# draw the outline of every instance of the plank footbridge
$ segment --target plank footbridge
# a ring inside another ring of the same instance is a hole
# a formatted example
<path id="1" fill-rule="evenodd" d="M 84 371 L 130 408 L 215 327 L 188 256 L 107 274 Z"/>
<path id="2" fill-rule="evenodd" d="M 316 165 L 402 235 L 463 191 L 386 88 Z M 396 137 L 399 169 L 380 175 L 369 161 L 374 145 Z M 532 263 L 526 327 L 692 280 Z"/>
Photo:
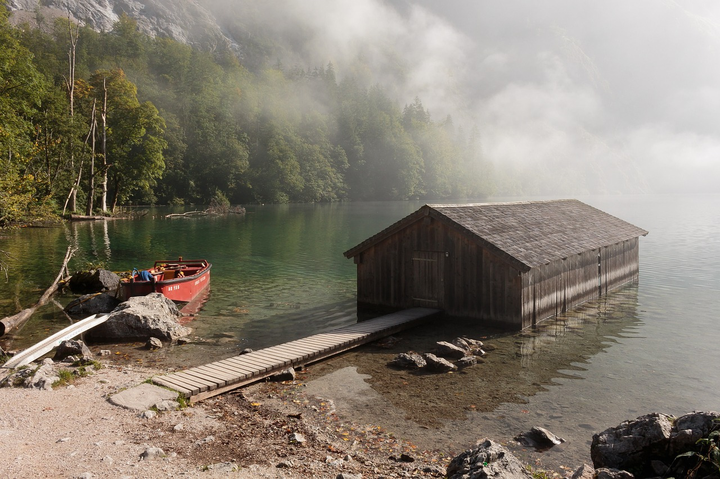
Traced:
<path id="1" fill-rule="evenodd" d="M 174 389 L 194 403 L 232 390 L 268 377 L 290 367 L 303 366 L 340 353 L 411 327 L 439 312 L 435 309 L 421 308 L 412 308 L 348 326 L 245 354 L 153 378 L 152 383 Z"/>

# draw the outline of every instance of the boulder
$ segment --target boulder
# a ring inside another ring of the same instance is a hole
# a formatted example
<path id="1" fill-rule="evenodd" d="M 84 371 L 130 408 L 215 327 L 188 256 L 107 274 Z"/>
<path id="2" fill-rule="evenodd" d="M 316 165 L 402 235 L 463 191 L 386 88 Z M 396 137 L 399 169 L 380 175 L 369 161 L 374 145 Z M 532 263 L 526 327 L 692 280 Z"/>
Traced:
<path id="1" fill-rule="evenodd" d="M 176 305 L 160 293 L 152 293 L 145 296 L 132 297 L 127 301 L 119 305 L 110 315 L 108 320 L 86 332 L 86 338 L 98 341 L 108 340 L 123 341 L 146 341 L 151 337 L 155 337 L 165 341 L 174 342 L 180 337 L 187 336 L 192 330 L 180 325 L 178 321 L 181 315 Z"/>
<path id="2" fill-rule="evenodd" d="M 437 356 L 449 358 L 454 359 L 459 359 L 469 354 L 469 350 L 466 350 L 445 341 L 440 341 L 436 343 L 436 349 L 435 353 Z"/>
<path id="3" fill-rule="evenodd" d="M 295 368 L 291 367 L 284 370 L 269 377 L 273 382 L 291 381 L 295 380 L 296 374 L 294 369 Z"/>
<path id="4" fill-rule="evenodd" d="M 84 295 L 70 302 L 64 309 L 72 318 L 84 318 L 93 314 L 99 314 L 110 313 L 119 305 L 121 301 L 113 295 L 106 293 L 95 293 Z"/>
<path id="5" fill-rule="evenodd" d="M 54 366 L 50 362 L 49 364 L 45 363 L 36 370 L 34 374 L 25 380 L 24 385 L 27 388 L 32 388 L 44 390 L 52 390 L 52 384 L 60 379 L 55 370 Z"/>
<path id="6" fill-rule="evenodd" d="M 461 339 L 469 345 L 471 349 L 479 349 L 484 347 L 484 343 L 482 341 L 469 338 L 465 337 L 460 338 Z"/>
<path id="7" fill-rule="evenodd" d="M 420 354 L 413 352 L 399 353 L 393 360 L 388 363 L 389 366 L 395 367 L 401 369 L 420 369 L 426 366 L 426 362 Z"/>
<path id="8" fill-rule="evenodd" d="M 108 270 L 102 269 L 77 272 L 70 279 L 69 284 L 71 291 L 76 294 L 83 294 L 96 293 L 104 291 L 116 291 L 120 283 L 120 277 L 116 274 Z"/>
<path id="9" fill-rule="evenodd" d="M 689 450 L 701 438 L 706 437 L 715 425 L 714 420 L 720 419 L 720 413 L 716 412 L 695 412 L 678 417 L 674 424 L 674 429 L 671 434 L 670 443 L 670 455 L 673 457 Z"/>
<path id="10" fill-rule="evenodd" d="M 469 353 L 471 352 L 471 348 L 469 343 L 463 338 L 459 337 L 456 338 L 449 342 Z"/>
<path id="11" fill-rule="evenodd" d="M 484 479 L 488 478 L 505 479 L 532 479 L 532 475 L 519 460 L 512 455 L 509 451 L 499 444 L 485 438 L 474 447 L 453 458 L 446 470 L 447 479 Z"/>
<path id="12" fill-rule="evenodd" d="M 55 361 L 61 361 L 71 356 L 81 360 L 88 361 L 93 359 L 93 354 L 82 340 L 67 340 L 62 342 L 56 349 L 53 359 Z"/>
<path id="13" fill-rule="evenodd" d="M 593 436 L 591 447 L 591 458 L 596 469 L 605 468 L 623 470 L 646 470 L 651 459 L 665 454 L 669 444 L 672 427 L 672 417 L 661 413 L 652 413 L 630 421 L 626 421 L 615 427 L 609 428 L 604 431 Z"/>
<path id="14" fill-rule="evenodd" d="M 485 356 L 486 354 L 483 349 L 483 342 L 481 341 L 465 337 L 459 337 L 452 340 L 451 343 L 456 346 L 466 351 L 467 354 L 470 355 Z"/>
<path id="15" fill-rule="evenodd" d="M 521 434 L 515 437 L 514 439 L 524 446 L 528 447 L 532 447 L 542 451 L 549 449 L 564 442 L 564 439 L 541 427 L 534 427 L 529 431 Z"/>
<path id="16" fill-rule="evenodd" d="M 456 370 L 457 368 L 455 365 L 446 360 L 442 358 L 438 357 L 431 353 L 424 353 L 422 356 L 427 364 L 426 368 L 431 371 L 436 372 L 447 372 Z"/>

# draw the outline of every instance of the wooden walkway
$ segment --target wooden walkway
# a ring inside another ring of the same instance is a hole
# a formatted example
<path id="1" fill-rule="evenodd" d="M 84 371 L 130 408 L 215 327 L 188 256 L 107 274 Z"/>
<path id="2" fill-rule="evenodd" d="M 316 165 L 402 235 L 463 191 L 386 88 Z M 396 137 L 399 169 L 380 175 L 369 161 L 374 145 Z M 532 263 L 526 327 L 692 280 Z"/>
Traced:
<path id="1" fill-rule="evenodd" d="M 440 311 L 435 309 L 413 308 L 326 332 L 234 357 L 162 376 L 154 377 L 152 383 L 170 388 L 177 391 L 193 402 L 209 398 L 257 381 L 293 366 L 306 365 L 411 327 Z"/>

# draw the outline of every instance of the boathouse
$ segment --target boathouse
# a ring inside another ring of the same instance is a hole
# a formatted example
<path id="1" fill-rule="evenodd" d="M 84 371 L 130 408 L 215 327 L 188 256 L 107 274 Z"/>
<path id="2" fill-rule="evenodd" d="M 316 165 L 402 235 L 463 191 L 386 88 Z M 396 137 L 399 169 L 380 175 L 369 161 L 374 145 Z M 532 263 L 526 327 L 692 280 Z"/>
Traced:
<path id="1" fill-rule="evenodd" d="M 639 238 L 649 232 L 577 200 L 451 205 L 426 205 L 344 253 L 347 258 L 353 258 L 357 268 L 357 301 L 359 311 L 408 308 L 418 306 L 442 309 L 449 316 L 476 318 L 484 324 L 519 330 L 568 310 L 586 301 L 597 298 L 622 285 L 637 280 L 639 269 Z"/>

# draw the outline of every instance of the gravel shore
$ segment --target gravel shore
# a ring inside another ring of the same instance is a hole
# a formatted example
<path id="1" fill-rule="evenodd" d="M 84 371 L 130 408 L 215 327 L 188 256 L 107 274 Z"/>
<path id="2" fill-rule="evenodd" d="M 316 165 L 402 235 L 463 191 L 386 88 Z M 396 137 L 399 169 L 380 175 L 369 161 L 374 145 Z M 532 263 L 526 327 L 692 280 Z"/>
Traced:
<path id="1" fill-rule="evenodd" d="M 148 419 L 137 412 L 113 406 L 107 398 L 163 372 L 155 369 L 114 365 L 108 362 L 103 368 L 51 391 L 17 388 L 0 388 L 0 435 L 3 445 L 3 464 L 0 470 L 1 478 L 57 477 L 61 478 L 122 477 L 182 477 L 295 478 L 378 477 L 442 477 L 449 458 L 440 451 L 423 451 L 414 445 L 397 439 L 390 433 L 370 424 L 353 424 L 342 421 L 335 413 L 333 402 L 307 392 L 297 383 L 261 383 L 178 410 L 162 412 Z"/>

